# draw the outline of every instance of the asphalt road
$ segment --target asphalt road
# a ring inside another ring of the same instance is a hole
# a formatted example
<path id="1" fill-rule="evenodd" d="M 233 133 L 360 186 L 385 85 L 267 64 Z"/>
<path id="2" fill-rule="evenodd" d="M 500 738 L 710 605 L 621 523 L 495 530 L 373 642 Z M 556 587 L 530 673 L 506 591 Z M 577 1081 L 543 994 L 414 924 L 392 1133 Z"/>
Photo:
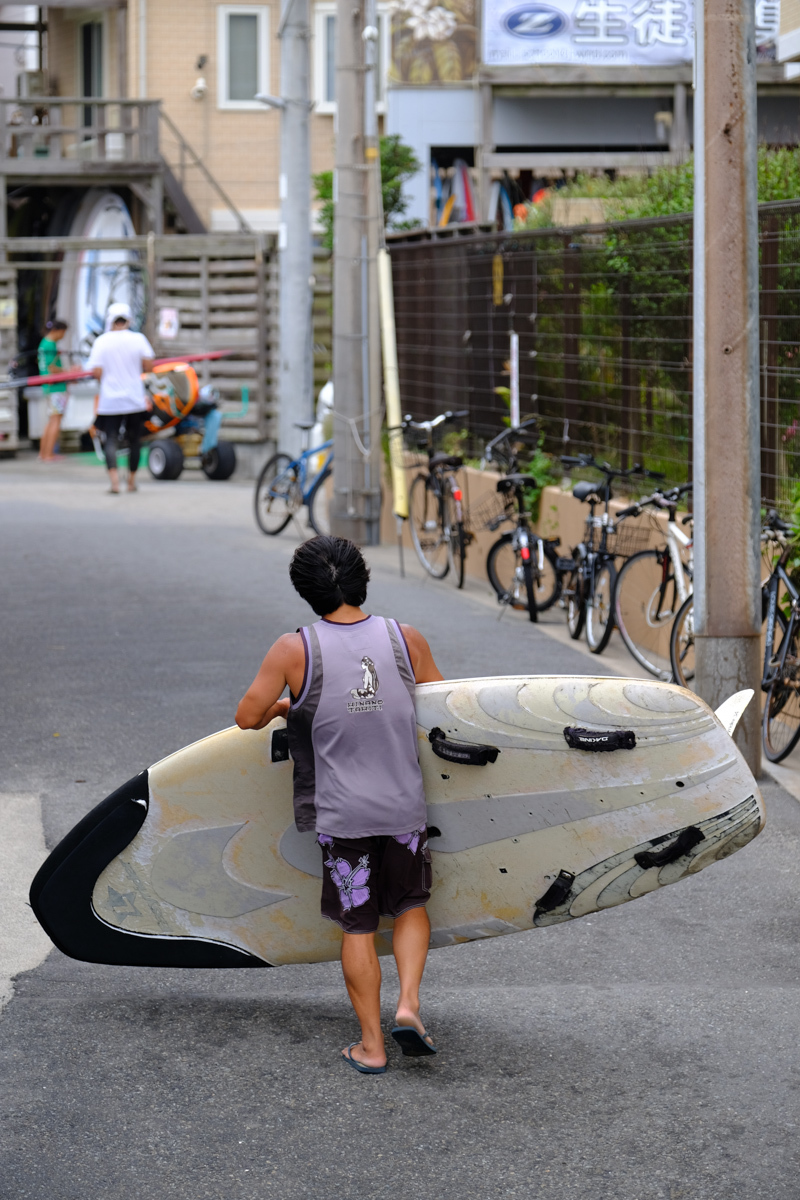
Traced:
<path id="1" fill-rule="evenodd" d="M 754 845 L 697 877 L 601 915 L 549 929 L 436 951 L 428 961 L 424 1015 L 442 1049 L 436 1060 L 401 1060 L 390 1050 L 391 1072 L 375 1079 L 361 1077 L 338 1061 L 338 1048 L 358 1036 L 336 963 L 258 971 L 183 972 L 103 967 L 73 962 L 53 949 L 41 966 L 17 976 L 15 993 L 0 1017 L 0 1199 L 5 1200 L 202 1200 L 296 1200 L 579 1198 L 583 1200 L 796 1200 L 800 1196 L 798 1003 L 799 804 L 774 784 L 764 783 L 770 824 Z M 294 538 L 264 539 L 252 524 L 249 488 L 185 478 L 175 485 L 148 484 L 138 496 L 106 497 L 99 469 L 3 462 L 0 466 L 0 616 L 3 638 L 0 708 L 0 791 L 39 798 L 48 848 L 114 787 L 166 753 L 231 722 L 235 704 L 275 635 L 311 619 L 285 575 Z M 391 551 L 374 555 L 371 605 L 423 629 L 446 676 L 546 671 L 604 673 L 604 666 L 509 613 L 499 622 L 475 584 L 462 596 L 446 583 L 399 580 Z M 7 856 L 30 855 L 39 835 L 32 818 L 29 838 L 18 815 L 4 830 Z M 386 966 L 385 1016 L 392 1018 L 393 968 Z"/>

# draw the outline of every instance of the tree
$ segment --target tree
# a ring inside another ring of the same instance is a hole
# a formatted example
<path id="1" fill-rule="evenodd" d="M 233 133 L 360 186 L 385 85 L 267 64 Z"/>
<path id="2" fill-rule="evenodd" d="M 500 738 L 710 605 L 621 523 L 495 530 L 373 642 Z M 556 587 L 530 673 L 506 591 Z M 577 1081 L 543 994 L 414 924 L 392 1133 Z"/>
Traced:
<path id="1" fill-rule="evenodd" d="M 395 220 L 404 214 L 409 203 L 402 194 L 403 183 L 419 171 L 422 165 L 411 148 L 403 143 L 399 135 L 387 135 L 380 138 L 381 179 L 384 221 L 387 228 L 402 227 L 402 223 Z M 318 216 L 324 229 L 322 244 L 328 249 L 333 249 L 333 228 L 334 214 L 333 191 L 333 172 L 327 171 L 313 175 L 315 198 L 323 202 Z"/>

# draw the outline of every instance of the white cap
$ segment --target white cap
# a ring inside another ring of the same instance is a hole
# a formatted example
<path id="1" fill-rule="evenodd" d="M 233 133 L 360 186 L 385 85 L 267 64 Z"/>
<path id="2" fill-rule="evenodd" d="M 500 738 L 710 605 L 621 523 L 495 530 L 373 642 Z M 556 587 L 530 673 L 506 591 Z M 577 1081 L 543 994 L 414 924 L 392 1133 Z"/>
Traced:
<path id="1" fill-rule="evenodd" d="M 123 302 L 115 302 L 109 306 L 106 314 L 105 327 L 105 331 L 110 331 L 117 320 L 122 319 L 128 322 L 132 322 L 132 311 L 129 305 Z"/>

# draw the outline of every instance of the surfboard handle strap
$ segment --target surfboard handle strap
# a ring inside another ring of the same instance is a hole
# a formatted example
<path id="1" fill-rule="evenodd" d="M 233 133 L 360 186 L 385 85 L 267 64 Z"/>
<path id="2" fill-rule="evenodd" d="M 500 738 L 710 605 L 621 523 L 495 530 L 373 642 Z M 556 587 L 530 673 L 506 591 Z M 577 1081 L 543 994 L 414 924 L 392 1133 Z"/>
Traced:
<path id="1" fill-rule="evenodd" d="M 446 733 L 438 727 L 434 727 L 428 734 L 434 755 L 447 761 L 461 764 L 482 766 L 495 762 L 500 752 L 498 748 L 487 744 L 467 743 L 448 739 Z"/>
<path id="2" fill-rule="evenodd" d="M 643 868 L 660 867 L 670 864 L 689 852 L 698 844 L 705 839 L 705 835 L 695 826 L 687 826 L 674 841 L 658 849 L 654 848 L 649 850 L 637 852 L 634 857 L 638 865 Z M 655 846 L 658 842 L 667 839 L 654 839 Z"/>
<path id="3" fill-rule="evenodd" d="M 636 739 L 634 731 L 621 729 L 605 731 L 592 730 L 578 727 L 565 727 L 563 731 L 564 737 L 570 749 L 578 749 L 593 752 L 608 752 L 620 749 L 634 749 L 636 745 Z"/>
<path id="4" fill-rule="evenodd" d="M 558 907 L 565 901 L 571 889 L 575 879 L 574 873 L 562 869 L 555 880 L 541 898 L 537 902 L 534 917 L 540 913 L 549 912 Z"/>

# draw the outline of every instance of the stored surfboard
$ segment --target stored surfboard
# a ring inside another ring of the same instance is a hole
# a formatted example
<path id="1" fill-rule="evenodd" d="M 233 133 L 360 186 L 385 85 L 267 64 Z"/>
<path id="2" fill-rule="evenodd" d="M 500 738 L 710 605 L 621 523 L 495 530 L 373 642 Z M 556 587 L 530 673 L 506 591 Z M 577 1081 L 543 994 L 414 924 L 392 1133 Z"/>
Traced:
<path id="1" fill-rule="evenodd" d="M 730 698 L 718 717 L 696 695 L 670 684 L 612 678 L 519 676 L 419 684 L 416 699 L 420 759 L 425 783 L 434 884 L 429 909 L 434 947 L 551 925 L 617 905 L 693 874 L 749 843 L 765 824 L 764 805 L 754 778 L 729 735 L 747 697 Z M 278 718 L 260 732 L 225 729 L 164 759 L 121 787 L 84 818 L 51 854 L 33 881 L 30 899 L 37 917 L 56 945 L 75 958 L 96 962 L 172 966 L 267 966 L 338 958 L 342 934 L 319 914 L 322 856 L 313 833 L 297 833 L 292 814 L 292 772 L 284 721 Z M 391 921 L 379 929 L 378 948 L 391 951 Z"/>

